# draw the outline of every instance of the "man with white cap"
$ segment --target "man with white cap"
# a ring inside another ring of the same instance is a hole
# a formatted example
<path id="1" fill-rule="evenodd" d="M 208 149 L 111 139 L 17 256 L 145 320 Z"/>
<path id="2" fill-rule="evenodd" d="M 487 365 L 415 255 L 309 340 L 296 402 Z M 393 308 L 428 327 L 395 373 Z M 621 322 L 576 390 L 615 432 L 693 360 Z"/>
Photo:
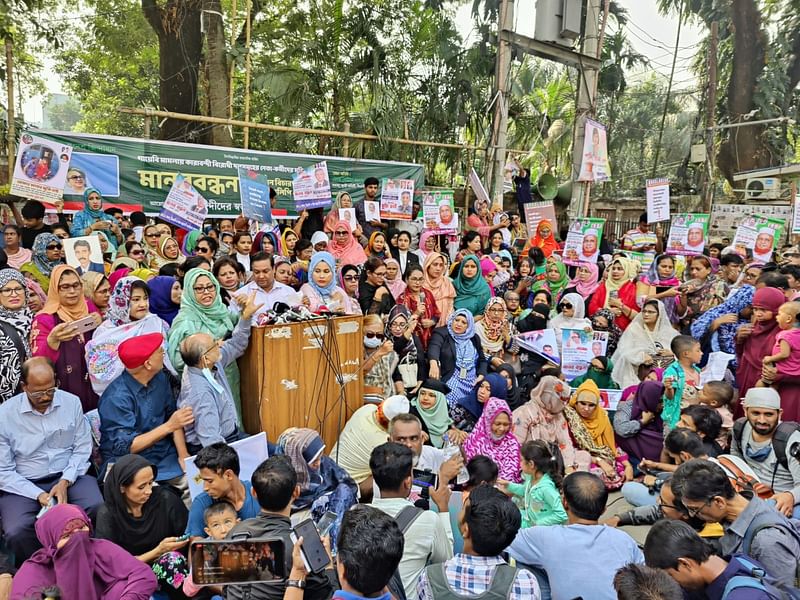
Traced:
<path id="1" fill-rule="evenodd" d="M 800 501 L 800 462 L 797 458 L 800 454 L 800 426 L 794 422 L 781 422 L 781 398 L 777 391 L 769 387 L 749 388 L 744 398 L 745 417 L 737 420 L 732 429 L 731 454 L 744 461 L 761 483 L 771 488 L 775 493 L 773 498 L 779 511 L 788 516 L 792 515 L 794 508 Z"/>
<path id="2" fill-rule="evenodd" d="M 332 449 L 329 455 L 334 461 L 344 468 L 360 487 L 362 499 L 371 499 L 373 481 L 369 463 L 372 450 L 386 441 L 390 422 L 397 415 L 410 412 L 410 401 L 401 394 L 387 397 L 381 404 L 368 404 L 356 410 L 344 426 L 337 442 Z"/>

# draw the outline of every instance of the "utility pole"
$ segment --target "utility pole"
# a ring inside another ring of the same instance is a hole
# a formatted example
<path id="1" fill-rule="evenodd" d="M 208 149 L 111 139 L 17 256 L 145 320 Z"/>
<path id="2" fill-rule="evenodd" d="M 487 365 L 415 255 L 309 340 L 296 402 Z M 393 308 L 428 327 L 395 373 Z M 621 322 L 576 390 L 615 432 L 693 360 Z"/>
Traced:
<path id="1" fill-rule="evenodd" d="M 502 34 L 504 30 L 513 31 L 514 7 L 514 0 L 501 0 L 498 18 L 498 48 L 496 60 L 493 126 L 489 154 L 492 158 L 488 168 L 487 178 L 491 186 L 491 198 L 493 203 L 498 201 L 502 206 L 504 169 L 506 158 L 508 113 L 508 96 L 510 89 L 510 76 L 512 45 Z"/>
<path id="2" fill-rule="evenodd" d="M 704 195 L 704 209 L 710 213 L 714 194 L 714 180 L 715 158 L 714 135 L 716 121 L 715 117 L 717 92 L 717 64 L 718 42 L 718 24 L 715 20 L 711 25 L 711 31 L 708 55 L 708 86 L 706 114 L 706 162 L 706 177 Z"/>
<path id="3" fill-rule="evenodd" d="M 585 216 L 588 212 L 588 204 L 591 182 L 578 182 L 583 154 L 586 121 L 594 112 L 595 100 L 597 88 L 598 69 L 588 68 L 580 63 L 578 77 L 578 90 L 576 106 L 576 115 L 573 136 L 573 153 L 572 176 L 573 186 L 570 207 L 570 216 L 575 217 Z M 584 36 L 582 45 L 581 54 L 595 57 L 599 56 L 599 33 L 598 28 L 601 10 L 601 0 L 588 0 L 584 25 Z"/>
<path id="4" fill-rule="evenodd" d="M 7 134 L 6 138 L 7 144 L 8 168 L 8 183 L 10 184 L 13 178 L 15 163 L 15 117 L 14 94 L 14 76 L 13 53 L 13 41 L 9 35 L 5 39 L 6 76 L 7 98 Z"/>

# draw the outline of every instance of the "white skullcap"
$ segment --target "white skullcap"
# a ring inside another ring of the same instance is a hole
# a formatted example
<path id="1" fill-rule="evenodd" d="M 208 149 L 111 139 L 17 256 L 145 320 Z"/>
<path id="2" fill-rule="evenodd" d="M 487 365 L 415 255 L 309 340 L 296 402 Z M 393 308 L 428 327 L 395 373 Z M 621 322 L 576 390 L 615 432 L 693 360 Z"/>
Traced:
<path id="1" fill-rule="evenodd" d="M 759 388 L 755 387 L 748 390 L 744 399 L 744 404 L 746 408 L 763 408 L 773 410 L 780 410 L 781 406 L 781 398 L 777 391 L 768 387 Z"/>
<path id="2" fill-rule="evenodd" d="M 383 414 L 386 419 L 390 420 L 400 414 L 408 413 L 410 409 L 410 403 L 407 397 L 403 395 L 393 395 L 385 399 L 382 404 Z"/>

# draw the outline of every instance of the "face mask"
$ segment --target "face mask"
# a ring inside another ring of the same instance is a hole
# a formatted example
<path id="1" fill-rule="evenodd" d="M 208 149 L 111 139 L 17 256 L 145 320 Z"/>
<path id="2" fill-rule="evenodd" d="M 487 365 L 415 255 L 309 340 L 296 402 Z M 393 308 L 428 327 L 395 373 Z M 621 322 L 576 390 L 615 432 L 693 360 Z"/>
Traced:
<path id="1" fill-rule="evenodd" d="M 756 448 L 751 449 L 751 447 L 748 443 L 745 450 L 747 457 L 758 462 L 762 462 L 766 460 L 770 455 L 772 451 L 772 445 L 767 445 L 761 448 L 755 449 Z"/>
<path id="2" fill-rule="evenodd" d="M 207 381 L 215 390 L 217 393 L 222 394 L 224 390 L 223 386 L 216 381 L 210 369 L 206 368 L 203 368 L 202 371 L 203 376 Z"/>
<path id="3" fill-rule="evenodd" d="M 373 349 L 378 348 L 381 344 L 381 340 L 376 337 L 370 338 L 364 336 L 364 345 L 366 348 Z"/>

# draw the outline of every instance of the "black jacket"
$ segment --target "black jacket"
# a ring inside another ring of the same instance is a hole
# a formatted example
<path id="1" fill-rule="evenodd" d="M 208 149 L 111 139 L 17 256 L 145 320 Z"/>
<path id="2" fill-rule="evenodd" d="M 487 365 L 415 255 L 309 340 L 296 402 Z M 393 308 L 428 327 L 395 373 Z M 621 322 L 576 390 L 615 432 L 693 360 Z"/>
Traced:
<path id="1" fill-rule="evenodd" d="M 410 250 L 407 252 L 405 269 L 402 269 L 402 264 L 400 260 L 399 254 L 399 250 L 393 247 L 392 246 L 391 251 L 392 257 L 396 260 L 401 264 L 400 277 L 404 279 L 407 271 L 410 266 L 415 264 L 420 266 L 420 261 L 419 256 L 414 253 Z"/>
<path id="2" fill-rule="evenodd" d="M 434 328 L 428 347 L 427 356 L 428 360 L 435 360 L 439 362 L 440 370 L 440 381 L 446 382 L 450 379 L 456 368 L 456 348 L 455 341 L 449 333 L 447 327 Z M 488 364 L 482 349 L 482 345 L 479 337 L 476 333 L 471 340 L 476 349 L 478 356 L 478 360 L 476 366 L 477 375 L 487 375 Z"/>

